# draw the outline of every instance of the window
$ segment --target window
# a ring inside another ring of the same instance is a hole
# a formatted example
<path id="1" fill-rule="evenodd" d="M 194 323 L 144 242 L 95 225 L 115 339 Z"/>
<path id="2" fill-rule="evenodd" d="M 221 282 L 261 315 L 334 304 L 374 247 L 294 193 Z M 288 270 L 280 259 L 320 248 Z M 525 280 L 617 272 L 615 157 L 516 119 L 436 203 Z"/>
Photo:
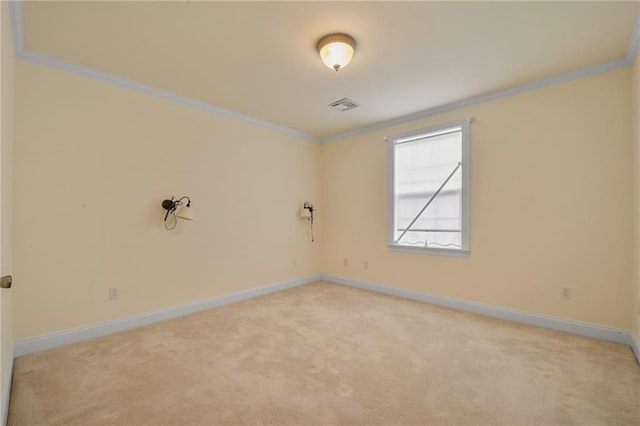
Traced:
<path id="1" fill-rule="evenodd" d="M 404 134 L 388 137 L 391 163 L 391 223 L 389 233 L 389 245 L 392 249 L 450 255 L 467 255 L 469 251 L 469 129 L 470 118 L 454 122 L 436 126 Z"/>

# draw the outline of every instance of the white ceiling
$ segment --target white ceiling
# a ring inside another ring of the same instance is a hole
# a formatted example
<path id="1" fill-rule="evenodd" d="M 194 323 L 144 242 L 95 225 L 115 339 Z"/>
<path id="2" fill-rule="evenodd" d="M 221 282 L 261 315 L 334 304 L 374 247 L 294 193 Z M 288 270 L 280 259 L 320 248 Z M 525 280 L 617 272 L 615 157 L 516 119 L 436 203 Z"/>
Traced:
<path id="1" fill-rule="evenodd" d="M 605 63 L 623 64 L 638 17 L 638 2 L 223 2 L 85 2 L 22 2 L 24 52 L 53 57 L 195 100 L 309 135 L 313 138 L 327 138 L 472 97 Z M 330 32 L 349 32 L 358 42 L 352 64 L 337 73 L 324 66 L 314 48 L 318 39 Z M 347 96 L 362 106 L 344 113 L 331 109 L 328 104 Z"/>

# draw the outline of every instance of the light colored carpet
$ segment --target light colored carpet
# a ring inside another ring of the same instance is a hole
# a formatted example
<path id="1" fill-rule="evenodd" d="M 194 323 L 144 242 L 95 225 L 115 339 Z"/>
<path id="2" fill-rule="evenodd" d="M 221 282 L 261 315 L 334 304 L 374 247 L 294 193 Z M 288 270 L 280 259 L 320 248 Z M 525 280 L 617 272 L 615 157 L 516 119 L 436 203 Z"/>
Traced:
<path id="1" fill-rule="evenodd" d="M 240 424 L 443 425 L 640 425 L 640 367 L 626 346 L 485 317 L 327 283 L 316 283 L 160 323 L 16 359 L 8 425 L 183 425 Z"/>

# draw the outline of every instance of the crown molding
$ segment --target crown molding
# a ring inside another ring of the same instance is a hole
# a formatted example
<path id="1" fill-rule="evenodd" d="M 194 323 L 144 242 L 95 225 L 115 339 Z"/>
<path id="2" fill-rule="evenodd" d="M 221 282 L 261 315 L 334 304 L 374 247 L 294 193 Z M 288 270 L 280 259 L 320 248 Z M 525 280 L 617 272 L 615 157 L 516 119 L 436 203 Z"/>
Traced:
<path id="1" fill-rule="evenodd" d="M 506 97 L 570 81 L 632 65 L 640 48 L 640 10 L 639 10 L 634 28 L 630 37 L 625 57 L 599 64 L 549 77 L 504 89 L 463 99 L 392 119 L 322 138 L 319 140 L 323 143 L 341 139 L 420 119 Z"/>
<path id="2" fill-rule="evenodd" d="M 88 67 L 33 51 L 27 49 L 23 49 L 19 56 L 20 58 L 88 77 L 147 94 L 217 114 L 229 117 L 283 133 L 291 135 L 314 142 L 320 142 L 320 138 L 315 136 L 246 115 L 211 104 L 195 99 L 131 80 L 125 78 Z"/>
<path id="3" fill-rule="evenodd" d="M 625 58 L 629 65 L 633 64 L 636 56 L 640 48 L 640 10 L 639 10 L 635 26 L 630 37 L 626 54 Z"/>
<path id="4" fill-rule="evenodd" d="M 345 138 L 400 124 L 475 105 L 542 88 L 597 74 L 607 72 L 630 65 L 626 59 L 617 59 L 611 61 L 577 70 L 548 77 L 542 79 L 500 90 L 487 93 L 456 101 L 374 124 L 320 139 L 323 143 Z"/>
<path id="5" fill-rule="evenodd" d="M 205 102 L 155 87 L 134 81 L 89 67 L 78 64 L 24 48 L 24 25 L 22 0 L 10 0 L 9 4 L 11 12 L 15 56 L 24 59 L 102 81 L 132 90 L 140 92 L 213 113 L 225 116 L 279 132 L 315 142 L 322 141 L 319 137 L 233 111 Z"/>
<path id="6" fill-rule="evenodd" d="M 24 48 L 24 25 L 22 0 L 9 0 L 11 15 L 15 56 L 127 88 L 217 114 L 225 116 L 314 142 L 323 143 L 337 140 L 412 121 L 526 92 L 617 69 L 632 65 L 640 48 L 640 10 L 634 28 L 630 37 L 625 57 L 573 71 L 560 74 L 512 87 L 467 98 L 359 128 L 325 137 L 319 137 L 233 111 L 202 101 L 130 80 L 91 68 L 29 50 Z"/>
<path id="7" fill-rule="evenodd" d="M 22 52 L 24 47 L 24 34 L 23 23 L 24 25 L 23 13 L 22 0 L 10 0 L 9 4 L 11 23 L 12 32 L 14 48 L 14 52 L 15 56 L 19 56 Z"/>

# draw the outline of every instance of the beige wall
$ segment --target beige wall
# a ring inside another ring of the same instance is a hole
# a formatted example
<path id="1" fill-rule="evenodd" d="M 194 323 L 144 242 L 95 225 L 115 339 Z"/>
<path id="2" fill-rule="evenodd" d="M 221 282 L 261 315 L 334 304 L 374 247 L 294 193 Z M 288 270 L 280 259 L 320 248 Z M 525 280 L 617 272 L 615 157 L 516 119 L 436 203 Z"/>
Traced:
<path id="1" fill-rule="evenodd" d="M 1 59 L 0 76 L 0 92 L 1 96 L 0 113 L 1 142 L 0 147 L 1 198 L 0 219 L 1 226 L 0 249 L 0 275 L 12 274 L 12 251 L 11 247 L 12 235 L 12 216 L 11 212 L 12 196 L 12 156 L 13 134 L 13 104 L 14 82 L 14 55 L 8 2 L 2 2 L 0 6 Z M 7 377 L 7 368 L 12 356 L 12 290 L 4 289 L 0 291 L 1 314 L 0 319 L 1 346 L 0 355 L 0 374 L 1 378 L 0 393 L 0 402 L 4 397 L 3 393 Z"/>
<path id="2" fill-rule="evenodd" d="M 630 330 L 629 301 L 632 296 L 632 168 L 631 69 L 625 68 L 322 145 L 18 59 L 16 87 L 15 210 L 15 278 L 24 284 L 15 288 L 15 338 L 22 339 L 321 272 Z M 390 252 L 386 246 L 388 212 L 386 135 L 469 116 L 476 117 L 471 129 L 472 175 L 471 228 L 471 257 L 457 258 Z M 167 196 L 191 195 L 198 220 L 192 223 L 181 222 L 173 232 L 162 229 L 160 201 Z M 318 205 L 318 239 L 313 245 L 307 238 L 306 224 L 296 218 L 298 204 L 306 199 Z M 559 299 L 559 286 L 573 287 L 572 301 Z M 107 299 L 108 287 L 119 287 L 121 299 L 113 302 Z"/>
<path id="3" fill-rule="evenodd" d="M 14 289 L 15 339 L 22 339 L 300 277 L 321 272 L 321 145 L 245 123 L 20 59 L 16 63 L 15 192 L 15 277 L 21 284 Z M 163 229 L 161 200 L 171 196 L 190 195 L 196 215 L 196 222 L 180 222 L 173 232 Z M 315 244 L 308 239 L 308 224 L 298 218 L 298 206 L 307 199 L 319 207 Z M 119 287 L 120 300 L 108 301 L 108 287 Z"/>
<path id="4" fill-rule="evenodd" d="M 629 300 L 631 296 L 632 244 L 631 78 L 629 67 L 506 98 L 421 120 L 329 143 L 324 146 L 324 272 L 356 279 L 624 329 L 630 329 Z M 468 259 L 392 252 L 387 249 L 388 203 L 388 173 L 386 135 L 462 118 L 468 115 L 475 117 L 471 132 L 471 253 Z M 570 286 L 573 291 L 572 301 L 559 299 L 560 286 Z M 343 266 L 343 258 L 349 258 L 349 266 Z"/>
<path id="5" fill-rule="evenodd" d="M 633 98 L 632 111 L 633 122 L 634 172 L 633 180 L 634 184 L 634 208 L 633 212 L 634 230 L 634 264 L 632 310 L 632 329 L 636 338 L 640 343 L 640 52 L 636 57 L 632 70 L 632 94 Z"/>

